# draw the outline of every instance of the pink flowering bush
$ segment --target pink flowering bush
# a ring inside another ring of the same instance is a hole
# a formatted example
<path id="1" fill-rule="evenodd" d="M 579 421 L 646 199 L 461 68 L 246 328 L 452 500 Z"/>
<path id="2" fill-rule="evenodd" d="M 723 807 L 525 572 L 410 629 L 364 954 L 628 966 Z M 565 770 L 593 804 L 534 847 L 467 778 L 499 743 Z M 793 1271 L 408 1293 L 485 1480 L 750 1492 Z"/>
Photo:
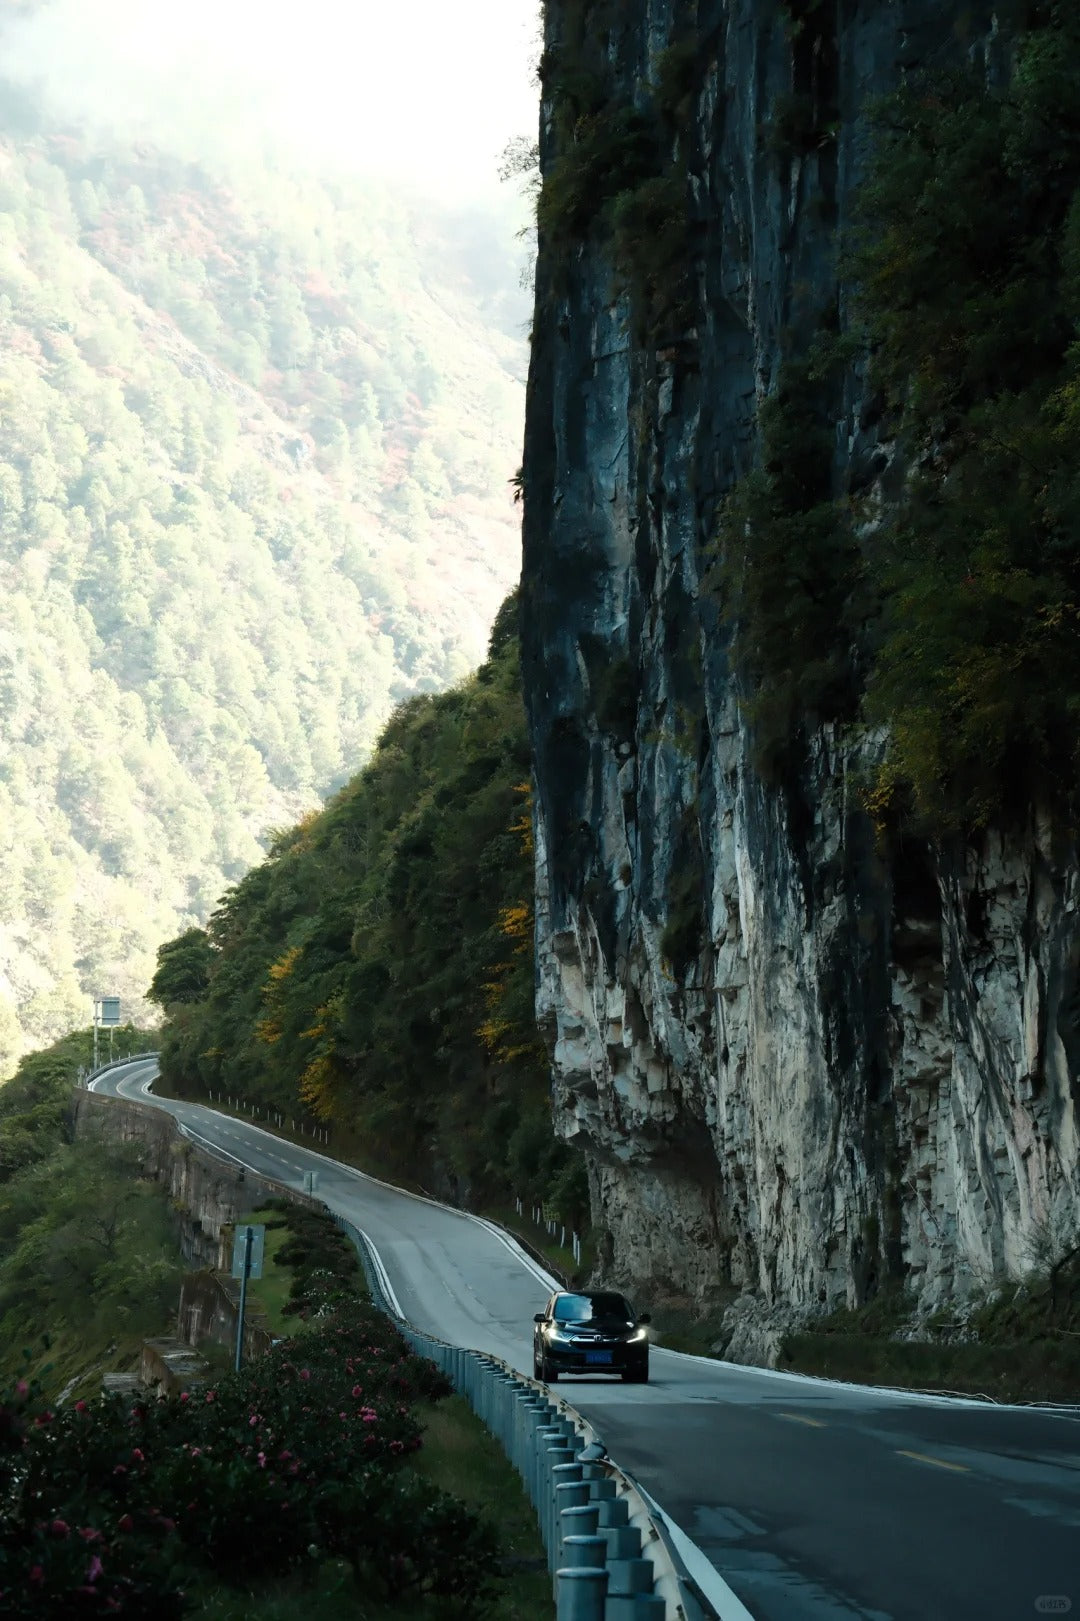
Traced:
<path id="1" fill-rule="evenodd" d="M 185 1612 L 185 1588 L 204 1574 L 235 1583 L 311 1565 L 311 1551 L 346 1558 L 366 1587 L 392 1599 L 429 1593 L 448 1617 L 473 1602 L 493 1574 L 496 1552 L 487 1531 L 466 1509 L 407 1470 L 422 1436 L 413 1404 L 445 1394 L 450 1385 L 431 1365 L 414 1356 L 386 1318 L 363 1302 L 345 1302 L 239 1374 L 225 1376 L 210 1388 L 130 1407 L 115 1398 L 49 1412 L 24 1385 L 0 1399 L 0 1614 L 20 1619 L 114 1616 L 171 1621 Z"/>

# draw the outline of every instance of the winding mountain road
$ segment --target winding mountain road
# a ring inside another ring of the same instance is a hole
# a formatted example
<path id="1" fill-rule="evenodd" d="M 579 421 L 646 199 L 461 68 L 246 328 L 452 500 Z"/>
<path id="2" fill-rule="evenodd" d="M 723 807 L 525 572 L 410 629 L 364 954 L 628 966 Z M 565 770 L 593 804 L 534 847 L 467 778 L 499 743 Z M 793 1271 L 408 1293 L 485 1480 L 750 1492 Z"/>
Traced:
<path id="1" fill-rule="evenodd" d="M 1061 1412 L 925 1397 L 751 1369 L 653 1349 L 652 1383 L 635 1388 L 599 1378 L 569 1380 L 558 1389 L 587 1416 L 617 1460 L 648 1491 L 711 1564 L 695 1571 L 722 1617 L 778 1621 L 1019 1621 L 1042 1614 L 1080 1613 L 1080 1410 Z M 262 1174 L 299 1188 L 307 1171 L 318 1171 L 318 1196 L 365 1232 L 377 1248 L 403 1312 L 417 1327 L 454 1343 L 492 1352 L 530 1373 L 532 1320 L 551 1284 L 543 1271 L 491 1225 L 403 1192 L 210 1108 L 153 1096 L 156 1063 L 144 1059 L 94 1080 L 93 1089 L 152 1104 L 174 1114 L 193 1138 Z"/>

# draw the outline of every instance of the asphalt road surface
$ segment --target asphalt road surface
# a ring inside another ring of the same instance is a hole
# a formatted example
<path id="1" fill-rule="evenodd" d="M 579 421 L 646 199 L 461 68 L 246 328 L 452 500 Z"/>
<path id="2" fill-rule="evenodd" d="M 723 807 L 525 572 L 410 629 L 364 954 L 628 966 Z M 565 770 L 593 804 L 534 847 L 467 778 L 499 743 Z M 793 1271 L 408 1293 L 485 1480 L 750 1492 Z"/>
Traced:
<path id="1" fill-rule="evenodd" d="M 756 1621 L 1010 1621 L 1080 1611 L 1080 1413 L 1013 1408 L 855 1387 L 653 1350 L 650 1385 L 633 1387 L 600 1377 L 562 1380 L 557 1391 L 587 1415 L 615 1458 L 651 1494 L 724 1579 L 708 1582 L 721 1616 L 745 1614 L 725 1590 L 725 1582 Z M 101 1076 L 94 1088 L 153 1103 L 175 1114 L 194 1135 L 261 1173 L 298 1188 L 306 1171 L 318 1170 L 318 1196 L 364 1231 L 377 1248 L 404 1313 L 418 1327 L 448 1341 L 497 1354 L 531 1375 L 531 1323 L 550 1287 L 543 1271 L 490 1226 L 387 1186 L 210 1108 L 152 1097 L 152 1060 Z"/>

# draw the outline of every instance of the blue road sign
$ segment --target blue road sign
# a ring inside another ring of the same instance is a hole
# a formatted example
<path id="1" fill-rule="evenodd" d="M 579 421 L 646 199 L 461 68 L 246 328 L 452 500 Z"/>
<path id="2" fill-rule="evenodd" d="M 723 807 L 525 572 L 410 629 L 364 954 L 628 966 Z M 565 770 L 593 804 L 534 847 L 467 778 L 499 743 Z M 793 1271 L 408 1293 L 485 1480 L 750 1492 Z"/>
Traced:
<path id="1" fill-rule="evenodd" d="M 250 1231 L 252 1237 L 248 1277 L 257 1279 L 262 1277 L 265 1230 L 265 1226 L 261 1224 L 242 1224 L 235 1227 L 231 1275 L 235 1278 L 243 1278 L 247 1235 Z"/>

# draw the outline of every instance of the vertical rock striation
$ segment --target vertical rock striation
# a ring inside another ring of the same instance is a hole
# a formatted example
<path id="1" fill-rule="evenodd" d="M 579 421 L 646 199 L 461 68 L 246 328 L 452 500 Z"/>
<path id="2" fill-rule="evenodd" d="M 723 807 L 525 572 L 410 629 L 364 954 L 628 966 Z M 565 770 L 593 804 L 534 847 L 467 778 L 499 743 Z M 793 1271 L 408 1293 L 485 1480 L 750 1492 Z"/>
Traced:
<path id="1" fill-rule="evenodd" d="M 596 1218 L 609 1237 L 605 1274 L 705 1299 L 732 1286 L 747 1297 L 747 1323 L 863 1300 L 884 1282 L 902 1280 L 928 1304 L 1036 1265 L 1078 1229 L 1077 1065 L 1080 1060 L 1080 881 L 1074 848 L 1047 824 L 1015 839 L 988 833 L 978 847 L 881 849 L 859 792 L 881 740 L 821 726 L 799 770 L 773 785 L 760 777 L 728 667 L 717 593 L 707 580 L 720 499 L 753 461 L 757 405 L 775 383 L 785 332 L 807 330 L 840 301 L 834 247 L 867 146 L 866 103 L 908 68 L 962 49 L 995 50 L 993 7 L 926 0 L 830 0 L 816 10 L 796 0 L 548 0 L 540 163 L 548 173 L 560 154 L 552 80 L 576 38 L 589 37 L 626 104 L 642 106 L 662 64 L 682 60 L 692 116 L 682 147 L 692 199 L 689 287 L 677 320 L 645 333 L 618 284 L 602 232 L 557 244 L 542 223 L 526 443 L 523 668 L 537 766 L 539 1006 L 552 1044 L 558 1130 L 588 1154 Z M 839 474 L 887 499 L 892 464 L 853 372 L 835 438 Z M 830 107 L 829 139 L 802 141 L 786 127 L 793 107 L 818 114 Z M 748 1331 L 738 1344 L 746 1355 L 767 1355 L 766 1336 Z M 826 27 L 792 26 L 811 11 Z"/>

